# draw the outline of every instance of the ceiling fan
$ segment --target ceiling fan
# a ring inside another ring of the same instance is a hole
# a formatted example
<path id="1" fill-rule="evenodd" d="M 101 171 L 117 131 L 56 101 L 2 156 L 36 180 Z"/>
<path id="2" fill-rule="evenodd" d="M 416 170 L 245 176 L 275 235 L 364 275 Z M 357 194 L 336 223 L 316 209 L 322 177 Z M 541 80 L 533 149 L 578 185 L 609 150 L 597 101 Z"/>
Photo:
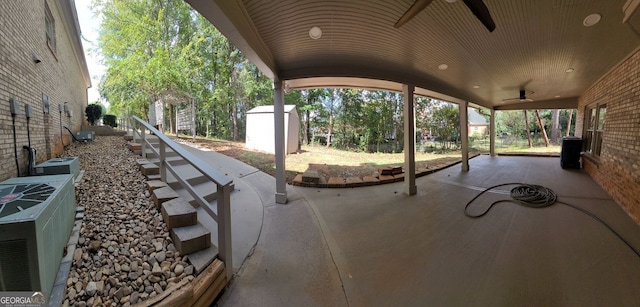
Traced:
<path id="1" fill-rule="evenodd" d="M 505 99 L 502 101 L 503 103 L 508 102 L 533 102 L 533 100 L 526 97 L 527 94 L 531 95 L 535 93 L 532 91 L 527 92 L 524 90 L 520 90 L 519 93 L 520 93 L 519 97 L 515 98 L 511 98 Z"/>
<path id="2" fill-rule="evenodd" d="M 465 4 L 484 26 L 492 33 L 495 29 L 495 24 L 492 18 L 488 9 L 482 0 L 463 0 Z M 419 13 L 427 7 L 433 0 L 416 0 L 413 4 L 400 18 L 394 25 L 395 28 L 399 28 L 412 19 Z"/>

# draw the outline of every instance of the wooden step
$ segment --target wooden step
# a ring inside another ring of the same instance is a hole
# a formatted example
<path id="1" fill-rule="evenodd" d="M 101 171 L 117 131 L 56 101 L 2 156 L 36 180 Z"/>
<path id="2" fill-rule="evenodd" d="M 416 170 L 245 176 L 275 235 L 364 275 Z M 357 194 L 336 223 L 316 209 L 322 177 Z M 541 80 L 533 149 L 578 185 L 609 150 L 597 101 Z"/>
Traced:
<path id="1" fill-rule="evenodd" d="M 200 224 L 197 224 L 192 226 L 179 227 L 171 229 L 171 237 L 175 246 L 182 255 L 186 255 L 200 251 L 209 248 L 211 245 L 211 234 L 209 230 Z"/>
<path id="2" fill-rule="evenodd" d="M 154 164 L 149 163 L 147 164 L 141 164 L 140 166 L 140 170 L 143 175 L 147 176 L 151 175 L 155 175 L 159 174 L 159 168 L 158 166 Z"/>
<path id="3" fill-rule="evenodd" d="M 140 150 L 142 146 L 141 143 L 135 143 L 131 142 L 130 144 L 129 142 L 129 146 L 128 144 L 130 150 L 133 151 Z"/>
<path id="4" fill-rule="evenodd" d="M 179 197 L 179 196 L 174 190 L 169 187 L 163 187 L 161 188 L 155 189 L 152 194 L 153 201 L 156 206 L 156 208 L 160 209 L 160 206 L 165 202 Z"/>
<path id="5" fill-rule="evenodd" d="M 161 178 L 160 174 L 155 174 L 157 175 L 150 175 L 146 176 L 147 178 L 147 180 L 161 180 Z"/>
<path id="6" fill-rule="evenodd" d="M 218 249 L 216 245 L 212 244 L 210 247 L 197 252 L 192 253 L 188 255 L 188 260 L 194 267 L 197 276 L 199 274 L 204 270 L 215 260 L 218 255 Z"/>
<path id="7" fill-rule="evenodd" d="M 191 226 L 197 224 L 197 213 L 196 209 L 183 198 L 179 197 L 165 202 L 161 206 L 161 212 L 164 220 L 169 230 L 179 227 Z"/>
<path id="8" fill-rule="evenodd" d="M 166 183 L 160 180 L 149 180 L 146 182 L 147 188 L 151 193 L 152 191 L 156 189 L 165 187 L 169 186 Z"/>

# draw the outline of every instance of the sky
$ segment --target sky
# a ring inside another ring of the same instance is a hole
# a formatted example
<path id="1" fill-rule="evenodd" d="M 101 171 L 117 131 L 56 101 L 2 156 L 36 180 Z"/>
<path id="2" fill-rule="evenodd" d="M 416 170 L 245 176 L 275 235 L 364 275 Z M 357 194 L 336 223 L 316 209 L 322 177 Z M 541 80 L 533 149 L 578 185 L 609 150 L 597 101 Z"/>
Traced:
<path id="1" fill-rule="evenodd" d="M 91 80 L 92 87 L 88 89 L 88 101 L 91 102 L 100 100 L 100 96 L 98 90 L 98 85 L 105 71 L 105 67 L 101 64 L 100 65 L 99 54 L 96 52 L 97 48 L 97 41 L 100 22 L 100 17 L 93 14 L 90 8 L 92 1 L 86 0 L 76 0 L 75 3 L 82 35 L 82 42 L 86 60 Z M 104 105 L 108 107 L 108 103 L 101 101 Z"/>

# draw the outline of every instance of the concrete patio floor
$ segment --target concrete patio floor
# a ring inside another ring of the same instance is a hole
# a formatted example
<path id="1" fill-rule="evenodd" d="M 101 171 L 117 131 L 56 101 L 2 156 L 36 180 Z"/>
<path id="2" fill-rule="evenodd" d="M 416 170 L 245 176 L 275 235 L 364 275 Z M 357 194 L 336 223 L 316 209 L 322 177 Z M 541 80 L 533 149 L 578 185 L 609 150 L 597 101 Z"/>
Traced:
<path id="1" fill-rule="evenodd" d="M 260 194 L 265 206 L 263 228 L 254 251 L 218 302 L 220 306 L 571 306 L 636 306 L 640 304 L 640 259 L 603 225 L 575 209 L 559 204 L 540 209 L 527 208 L 513 204 L 498 204 L 485 217 L 474 219 L 463 214 L 464 205 L 483 189 L 500 183 L 515 182 L 544 185 L 554 190 L 561 200 L 592 212 L 620 233 L 636 250 L 640 250 L 640 228 L 583 170 L 562 170 L 558 158 L 480 156 L 470 161 L 471 171 L 463 174 L 457 166 L 417 179 L 418 195 L 404 196 L 401 183 L 350 189 L 328 189 L 288 187 L 290 204 L 277 206 L 273 201 L 274 178 L 260 172 L 244 179 Z M 509 186 L 494 193 L 488 193 L 473 204 L 469 211 L 479 212 L 495 200 L 508 198 Z"/>

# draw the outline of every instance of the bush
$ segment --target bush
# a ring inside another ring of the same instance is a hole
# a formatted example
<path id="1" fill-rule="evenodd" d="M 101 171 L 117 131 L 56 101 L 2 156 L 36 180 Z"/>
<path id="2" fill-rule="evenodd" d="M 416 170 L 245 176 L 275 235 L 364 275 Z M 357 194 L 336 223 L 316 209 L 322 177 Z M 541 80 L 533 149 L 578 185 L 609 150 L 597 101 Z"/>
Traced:
<path id="1" fill-rule="evenodd" d="M 106 125 L 116 128 L 117 126 L 117 118 L 115 115 L 107 114 L 103 116 L 103 124 Z"/>
<path id="2" fill-rule="evenodd" d="M 87 119 L 90 124 L 91 125 L 95 125 L 95 124 L 102 116 L 102 108 L 100 105 L 96 104 L 90 104 L 85 108 L 85 113 L 87 117 Z"/>

